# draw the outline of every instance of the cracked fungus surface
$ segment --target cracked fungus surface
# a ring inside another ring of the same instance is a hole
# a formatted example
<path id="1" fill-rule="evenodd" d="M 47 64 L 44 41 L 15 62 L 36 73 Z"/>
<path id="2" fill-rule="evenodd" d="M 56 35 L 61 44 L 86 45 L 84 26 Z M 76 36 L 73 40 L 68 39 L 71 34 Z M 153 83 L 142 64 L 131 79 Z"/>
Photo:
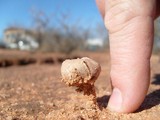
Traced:
<path id="1" fill-rule="evenodd" d="M 99 75 L 99 74 L 101 70 L 101 68 L 99 64 L 93 60 L 89 58 L 85 57 L 80 59 L 78 58 L 79 59 L 65 60 L 62 64 L 61 70 L 62 78 L 63 82 L 64 82 L 68 85 L 73 86 L 77 86 L 77 85 L 86 83 L 90 84 L 94 84 L 95 81 Z"/>
<path id="2" fill-rule="evenodd" d="M 101 69 L 100 64 L 95 61 L 89 58 L 85 57 L 84 57 L 80 59 L 65 60 L 62 64 L 61 71 L 62 77 L 62 81 L 69 86 L 74 86 L 78 88 L 76 90 L 79 92 L 83 91 L 85 93 L 83 94 L 91 95 L 91 94 L 95 96 L 95 91 L 94 84 L 100 73 Z"/>

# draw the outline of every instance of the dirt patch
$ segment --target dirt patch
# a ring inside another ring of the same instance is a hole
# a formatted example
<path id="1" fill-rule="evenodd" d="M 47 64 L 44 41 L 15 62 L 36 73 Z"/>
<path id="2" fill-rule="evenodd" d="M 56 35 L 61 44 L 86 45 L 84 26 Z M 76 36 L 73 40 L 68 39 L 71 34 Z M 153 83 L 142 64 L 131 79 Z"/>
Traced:
<path id="1" fill-rule="evenodd" d="M 58 54 L 54 54 L 48 53 L 50 54 L 38 53 L 30 53 L 19 51 L 2 50 L 0 48 L 0 68 L 10 67 L 13 66 L 24 66 L 32 64 L 60 64 L 66 59 L 72 59 L 77 58 L 79 57 L 75 55 L 71 55 L 66 57 L 66 55 L 60 54 L 62 55 Z"/>
<path id="2" fill-rule="evenodd" d="M 61 120 L 138 120 L 159 120 L 160 114 L 160 92 L 159 77 L 156 76 L 160 73 L 160 64 L 158 61 L 157 56 L 153 56 L 151 61 L 152 65 L 151 67 L 152 71 L 152 75 L 151 82 L 147 97 L 141 107 L 135 113 L 127 114 L 118 114 L 110 111 L 106 108 L 109 97 L 110 96 L 111 88 L 109 80 L 109 65 L 110 67 L 109 58 L 109 54 L 103 53 L 83 53 L 83 55 L 91 58 L 97 61 L 101 64 L 102 68 L 101 73 L 98 79 L 95 83 L 95 87 L 97 96 L 97 102 L 102 109 L 97 109 L 93 106 L 93 102 L 89 100 L 88 96 L 76 92 L 74 87 L 68 87 L 60 81 L 61 79 L 60 68 L 60 64 L 49 64 L 51 65 L 43 64 L 33 64 L 22 66 L 15 66 L 3 68 L 0 68 L 0 120 L 56 120 L 54 119 Z M 50 58 L 57 55 L 51 54 Z M 5 51 L 4 50 L 5 55 L 10 54 Z M 16 52 L 12 54 L 18 54 Z M 2 55 L 1 50 L 0 53 Z M 49 58 L 49 56 L 46 57 Z"/>

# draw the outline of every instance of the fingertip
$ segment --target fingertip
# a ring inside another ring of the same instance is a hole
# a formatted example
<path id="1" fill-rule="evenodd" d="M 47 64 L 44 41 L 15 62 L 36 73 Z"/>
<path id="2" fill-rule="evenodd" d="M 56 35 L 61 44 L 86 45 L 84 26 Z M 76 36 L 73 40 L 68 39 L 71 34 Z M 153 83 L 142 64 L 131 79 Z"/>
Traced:
<path id="1" fill-rule="evenodd" d="M 114 88 L 111 96 L 107 107 L 109 110 L 117 112 L 120 112 L 121 110 L 123 99 L 121 91 L 117 88 Z"/>
<path id="2" fill-rule="evenodd" d="M 123 86 L 124 89 L 118 89 L 117 87 L 113 89 L 113 91 L 109 100 L 107 108 L 111 111 L 113 112 L 122 113 L 131 113 L 137 110 L 140 106 L 144 100 L 145 97 L 147 92 L 148 88 L 149 85 L 145 85 L 143 86 L 142 87 L 138 89 L 139 86 L 135 87 L 127 88 L 129 87 Z M 145 87 L 146 86 L 146 89 Z"/>

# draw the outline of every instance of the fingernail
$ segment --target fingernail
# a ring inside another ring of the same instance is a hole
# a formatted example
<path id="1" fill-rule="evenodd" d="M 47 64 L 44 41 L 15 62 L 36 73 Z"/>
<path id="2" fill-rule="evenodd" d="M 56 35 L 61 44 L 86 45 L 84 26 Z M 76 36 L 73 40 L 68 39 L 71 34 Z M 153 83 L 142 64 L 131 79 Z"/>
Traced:
<path id="1" fill-rule="evenodd" d="M 110 109 L 112 111 L 119 112 L 122 106 L 122 101 L 123 97 L 122 99 L 122 94 L 120 90 L 118 88 L 114 88 L 111 96 L 108 104 L 108 109 Z"/>

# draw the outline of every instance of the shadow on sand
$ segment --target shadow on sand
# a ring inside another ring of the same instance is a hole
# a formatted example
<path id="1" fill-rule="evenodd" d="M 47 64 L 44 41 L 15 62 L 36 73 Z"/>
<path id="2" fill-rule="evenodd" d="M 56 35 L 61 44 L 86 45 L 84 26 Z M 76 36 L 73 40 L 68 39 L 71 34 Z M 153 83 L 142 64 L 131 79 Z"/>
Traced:
<path id="1" fill-rule="evenodd" d="M 141 112 L 141 111 L 149 109 L 155 106 L 160 104 L 160 89 L 158 90 L 156 90 L 149 94 L 148 94 L 140 108 L 135 112 Z"/>
<path id="2" fill-rule="evenodd" d="M 160 74 L 155 74 L 153 78 L 155 80 L 151 83 L 153 84 L 158 85 L 160 85 Z"/>
<path id="3" fill-rule="evenodd" d="M 101 110 L 104 108 L 106 108 L 109 100 L 109 97 L 111 96 L 105 95 L 101 97 L 99 97 L 97 98 L 97 102 L 100 109 Z"/>
<path id="4" fill-rule="evenodd" d="M 144 101 L 140 107 L 136 112 L 141 112 L 141 111 L 149 109 L 155 106 L 160 104 L 160 89 L 156 90 L 154 90 L 154 91 L 147 95 Z M 154 80 L 150 83 L 156 85 L 160 85 L 160 74 L 155 74 L 153 78 Z"/>
<path id="5" fill-rule="evenodd" d="M 141 112 L 141 111 L 149 109 L 155 106 L 160 104 L 160 89 L 159 89 L 157 90 L 156 90 L 147 95 L 144 101 L 140 107 L 135 113 L 137 112 Z M 104 95 L 106 96 L 99 97 L 97 98 L 97 102 L 99 106 L 100 110 L 101 110 L 107 107 L 107 106 L 109 99 L 110 96 Z M 154 78 L 154 82 L 153 80 L 152 84 L 159 85 L 160 85 L 160 74 L 155 74 Z"/>
<path id="6" fill-rule="evenodd" d="M 155 106 L 160 104 L 160 89 L 158 90 L 156 90 L 151 93 L 147 95 L 144 101 L 140 107 L 135 113 L 137 112 L 141 112 L 141 111 L 149 109 Z M 99 97 L 97 98 L 97 102 L 100 110 L 102 110 L 106 108 L 108 103 L 109 99 L 110 96 L 104 95 L 106 96 Z"/>

